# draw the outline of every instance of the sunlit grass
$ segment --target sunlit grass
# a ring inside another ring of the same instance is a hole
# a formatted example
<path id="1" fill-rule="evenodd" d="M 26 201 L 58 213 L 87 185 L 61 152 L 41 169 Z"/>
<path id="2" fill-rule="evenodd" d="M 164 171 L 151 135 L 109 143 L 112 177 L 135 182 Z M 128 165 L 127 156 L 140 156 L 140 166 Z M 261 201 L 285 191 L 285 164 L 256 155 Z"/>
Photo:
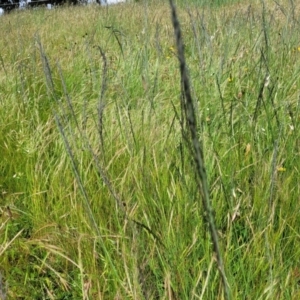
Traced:
<path id="1" fill-rule="evenodd" d="M 1 17 L 0 72 L 0 239 L 0 271 L 3 283 L 0 287 L 0 295 L 6 290 L 9 299 L 222 299 L 221 284 L 200 202 L 189 150 L 182 136 L 180 121 L 180 78 L 169 8 L 166 2 L 142 2 L 103 8 L 95 6 L 14 12 Z M 203 143 L 210 193 L 233 299 L 299 299 L 299 133 L 299 74 L 300 70 L 299 33 L 299 4 L 282 0 L 277 3 L 265 1 L 265 8 L 261 2 L 230 4 L 217 8 L 191 6 L 189 11 L 180 5 L 179 14 L 199 124 L 199 137 Z"/>

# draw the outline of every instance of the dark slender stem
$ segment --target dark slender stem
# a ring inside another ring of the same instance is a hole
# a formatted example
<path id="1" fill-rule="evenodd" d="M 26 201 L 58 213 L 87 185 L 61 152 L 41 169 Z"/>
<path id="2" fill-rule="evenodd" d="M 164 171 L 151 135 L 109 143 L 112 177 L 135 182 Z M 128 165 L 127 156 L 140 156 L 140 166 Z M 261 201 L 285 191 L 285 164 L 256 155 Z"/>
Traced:
<path id="1" fill-rule="evenodd" d="M 216 256 L 218 267 L 223 284 L 224 290 L 224 296 L 226 300 L 230 300 L 230 292 L 228 282 L 226 277 L 224 265 L 219 244 L 219 241 L 211 204 L 209 196 L 209 190 L 204 159 L 203 148 L 198 138 L 197 129 L 197 123 L 194 104 L 192 97 L 190 83 L 187 68 L 184 52 L 184 47 L 183 40 L 175 6 L 172 0 L 169 0 L 172 13 L 172 19 L 174 30 L 180 68 L 182 94 L 181 101 L 183 101 L 181 107 L 184 111 L 188 133 L 190 135 L 189 144 L 191 147 L 196 170 L 197 182 L 199 188 L 206 217 L 208 223 L 214 251 Z"/>

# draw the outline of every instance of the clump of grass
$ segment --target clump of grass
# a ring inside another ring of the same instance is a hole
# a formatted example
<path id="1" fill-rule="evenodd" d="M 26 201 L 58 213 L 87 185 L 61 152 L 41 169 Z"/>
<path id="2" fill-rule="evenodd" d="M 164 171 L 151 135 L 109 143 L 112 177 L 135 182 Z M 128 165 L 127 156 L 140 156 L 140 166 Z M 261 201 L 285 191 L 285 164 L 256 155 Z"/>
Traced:
<path id="1" fill-rule="evenodd" d="M 222 280 L 217 269 L 202 204 L 198 203 L 199 191 L 189 148 L 182 136 L 182 106 L 180 78 L 169 5 L 153 1 L 105 8 L 73 7 L 47 11 L 16 12 L 3 17 L 0 27 L 2 33 L 0 81 L 0 121 L 0 164 L 1 222 L 0 273 L 2 277 L 2 293 L 9 299 L 23 298 L 64 299 L 107 299 L 217 299 L 222 298 Z M 178 9 L 185 46 L 185 52 L 197 125 L 197 136 L 203 141 L 209 194 L 231 293 L 233 299 L 296 299 L 299 292 L 298 234 L 299 230 L 298 144 L 299 100 L 298 28 L 299 8 L 296 2 L 283 1 L 229 5 L 213 9 L 196 6 Z"/>

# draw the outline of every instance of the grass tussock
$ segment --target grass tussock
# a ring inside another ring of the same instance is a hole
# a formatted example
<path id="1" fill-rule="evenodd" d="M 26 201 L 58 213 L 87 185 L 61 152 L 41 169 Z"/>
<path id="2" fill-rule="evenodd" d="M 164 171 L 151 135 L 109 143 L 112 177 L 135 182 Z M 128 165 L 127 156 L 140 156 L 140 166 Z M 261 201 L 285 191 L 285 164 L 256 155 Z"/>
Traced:
<path id="1" fill-rule="evenodd" d="M 52 10 L 39 9 L 12 13 L 1 17 L 0 76 L 0 299 L 222 299 L 226 297 L 211 241 L 207 214 L 202 203 L 188 130 L 189 121 L 181 83 L 181 76 L 170 8 L 166 1 L 141 1 L 108 7 L 68 7 Z M 232 299 L 299 299 L 299 231 L 299 94 L 300 82 L 299 3 L 282 0 L 231 3 L 211 7 L 178 3 L 177 11 L 184 44 L 184 52 L 196 125 L 196 139 L 200 141 L 207 178 L 207 195 L 211 202 L 220 250 Z"/>

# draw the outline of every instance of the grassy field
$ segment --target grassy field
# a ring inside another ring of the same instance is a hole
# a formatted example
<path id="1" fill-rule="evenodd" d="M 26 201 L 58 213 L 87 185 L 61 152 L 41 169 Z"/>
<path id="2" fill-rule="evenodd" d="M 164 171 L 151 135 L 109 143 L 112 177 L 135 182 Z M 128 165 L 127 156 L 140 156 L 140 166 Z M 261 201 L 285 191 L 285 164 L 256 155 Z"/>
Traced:
<path id="1" fill-rule="evenodd" d="M 0 28 L 0 299 L 226 299 L 204 209 L 185 121 L 176 46 L 168 1 L 141 1 L 107 8 L 93 6 L 14 12 L 1 17 Z M 223 2 L 216 6 L 177 3 L 196 117 L 198 138 L 203 148 L 211 203 L 230 292 L 231 299 L 300 299 L 300 131 L 300 6 L 295 0 L 262 1 Z"/>

